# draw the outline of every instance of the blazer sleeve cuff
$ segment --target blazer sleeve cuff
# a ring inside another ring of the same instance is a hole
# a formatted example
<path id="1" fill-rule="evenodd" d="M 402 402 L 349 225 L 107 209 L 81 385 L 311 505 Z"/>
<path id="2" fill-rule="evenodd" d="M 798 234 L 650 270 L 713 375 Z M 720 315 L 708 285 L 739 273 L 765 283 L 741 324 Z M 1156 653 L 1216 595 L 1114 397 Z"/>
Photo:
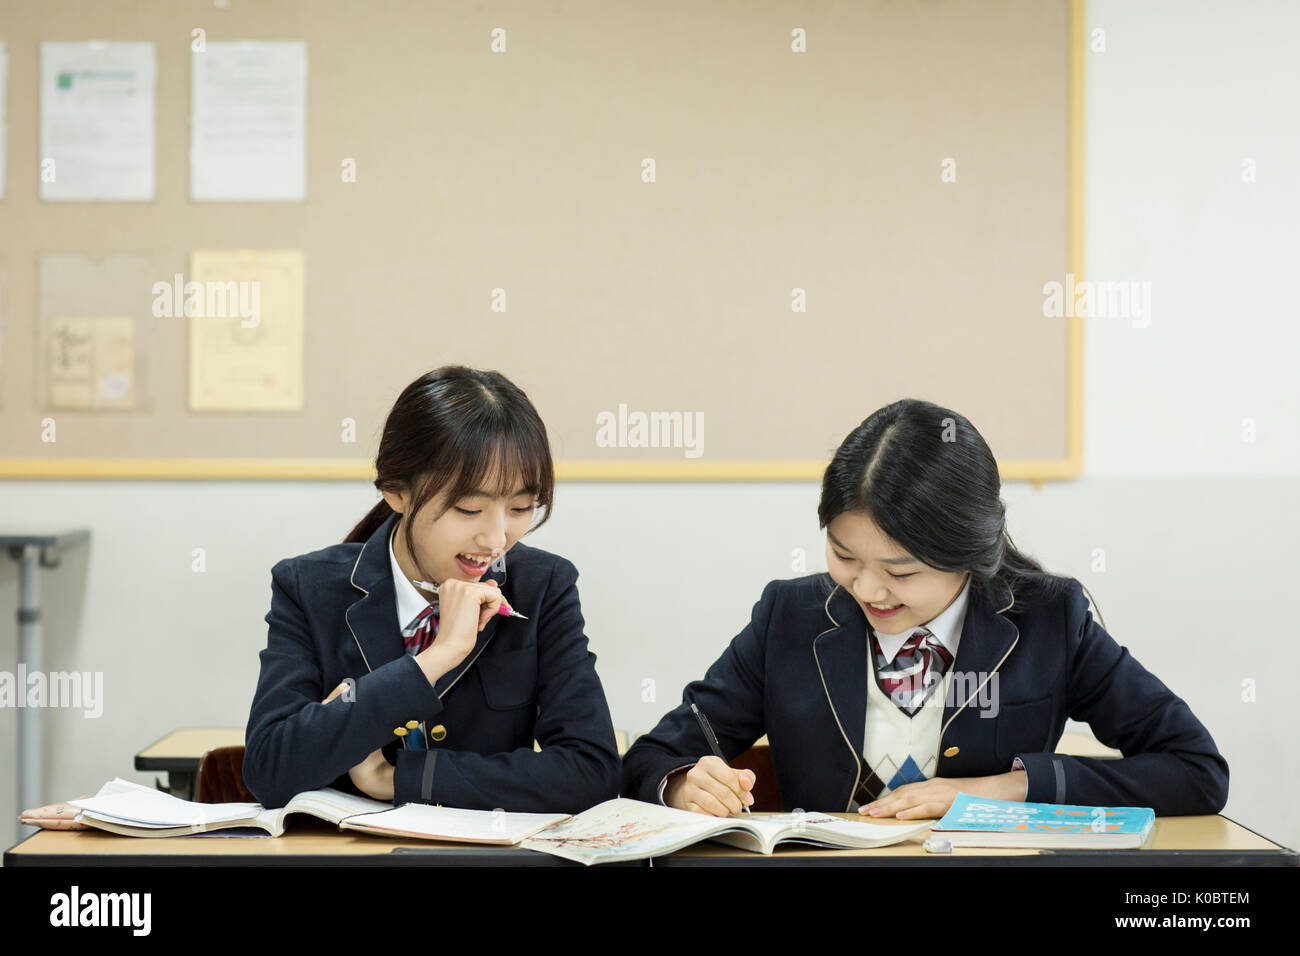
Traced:
<path id="1" fill-rule="evenodd" d="M 1025 802 L 1034 803 L 1063 804 L 1067 803 L 1065 766 L 1061 755 L 1053 753 L 1022 753 L 1016 755 L 1016 760 L 1020 762 L 1027 775 L 1027 790 Z"/>
<path id="2" fill-rule="evenodd" d="M 398 751 L 394 773 L 394 806 L 399 807 L 407 803 L 434 803 L 433 794 L 433 782 L 439 750 L 429 749 L 411 750 L 403 749 Z"/>
<path id="3" fill-rule="evenodd" d="M 422 720 L 437 715 L 442 709 L 441 700 L 413 655 L 405 653 L 402 658 L 389 662 L 372 672 L 372 676 L 391 668 L 391 684 L 383 690 L 391 697 L 391 709 L 406 716 L 395 722 L 395 726 L 410 719 Z"/>
<path id="4" fill-rule="evenodd" d="M 695 765 L 695 761 L 691 763 L 666 772 L 658 787 L 657 799 L 660 805 L 666 806 L 663 797 L 669 777 L 682 770 L 687 770 Z"/>

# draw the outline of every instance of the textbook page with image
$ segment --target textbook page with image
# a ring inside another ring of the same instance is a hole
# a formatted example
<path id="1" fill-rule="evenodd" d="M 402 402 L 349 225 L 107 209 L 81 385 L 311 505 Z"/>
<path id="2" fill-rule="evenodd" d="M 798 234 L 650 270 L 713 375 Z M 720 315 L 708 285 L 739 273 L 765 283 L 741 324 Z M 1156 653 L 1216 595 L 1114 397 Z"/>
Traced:
<path id="1" fill-rule="evenodd" d="M 586 865 L 637 860 L 665 855 L 698 842 L 710 839 L 753 852 L 769 855 L 778 844 L 802 843 L 825 848 L 858 849 L 882 847 L 902 842 L 927 832 L 932 824 L 927 822 L 905 825 L 846 820 L 817 812 L 746 815 L 721 818 L 620 797 L 598 805 L 519 843 L 521 847 L 566 858 Z"/>

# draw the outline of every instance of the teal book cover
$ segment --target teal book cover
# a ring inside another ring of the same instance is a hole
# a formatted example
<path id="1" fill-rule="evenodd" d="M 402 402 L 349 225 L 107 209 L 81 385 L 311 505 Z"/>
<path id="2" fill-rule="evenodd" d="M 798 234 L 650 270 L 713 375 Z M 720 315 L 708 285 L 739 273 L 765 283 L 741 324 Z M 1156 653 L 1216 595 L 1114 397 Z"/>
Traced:
<path id="1" fill-rule="evenodd" d="M 933 834 L 964 832 L 1001 833 L 1012 835 L 1028 833 L 1083 833 L 1135 834 L 1144 838 L 1154 824 L 1155 814 L 1151 808 L 1127 807 L 1109 807 L 1018 802 L 979 797 L 965 793 L 959 793 L 946 813 L 932 829 Z"/>

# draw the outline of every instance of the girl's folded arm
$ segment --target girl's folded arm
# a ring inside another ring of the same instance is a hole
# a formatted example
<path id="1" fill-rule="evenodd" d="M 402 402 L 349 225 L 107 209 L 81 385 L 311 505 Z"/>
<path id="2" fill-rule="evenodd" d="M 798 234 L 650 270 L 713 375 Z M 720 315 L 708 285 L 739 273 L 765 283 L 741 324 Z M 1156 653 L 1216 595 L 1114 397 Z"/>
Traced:
<path id="1" fill-rule="evenodd" d="M 260 653 L 261 670 L 247 725 L 243 769 L 244 782 L 259 802 L 268 807 L 283 807 L 296 793 L 328 786 L 392 738 L 392 730 L 410 713 L 434 713 L 442 707 L 434 690 L 410 654 L 355 677 L 350 691 L 325 704 L 320 703 L 334 688 L 324 686 L 317 649 L 300 599 L 296 563 L 286 558 L 272 568 L 272 603 L 265 619 L 268 625 L 267 647 Z"/>
<path id="2" fill-rule="evenodd" d="M 1029 802 L 1141 806 L 1152 807 L 1158 815 L 1189 815 L 1218 813 L 1227 802 L 1228 767 L 1205 726 L 1194 716 L 1187 704 L 1151 673 L 1095 621 L 1077 584 L 1067 600 L 1066 625 L 1069 642 L 1069 718 L 1088 723 L 1101 743 L 1120 750 L 1124 758 L 1107 759 L 1051 754 L 1020 754 L 1029 774 Z"/>
<path id="3" fill-rule="evenodd" d="M 538 692 L 535 730 L 540 752 L 529 746 L 493 755 L 445 749 L 398 752 L 394 783 L 394 805 L 410 802 L 438 803 L 472 809 L 503 809 L 522 812 L 579 812 L 618 795 L 619 759 L 607 702 L 585 634 L 576 581 L 578 574 L 571 562 L 562 561 L 553 575 L 538 617 Z M 486 658 L 474 666 L 491 667 Z"/>

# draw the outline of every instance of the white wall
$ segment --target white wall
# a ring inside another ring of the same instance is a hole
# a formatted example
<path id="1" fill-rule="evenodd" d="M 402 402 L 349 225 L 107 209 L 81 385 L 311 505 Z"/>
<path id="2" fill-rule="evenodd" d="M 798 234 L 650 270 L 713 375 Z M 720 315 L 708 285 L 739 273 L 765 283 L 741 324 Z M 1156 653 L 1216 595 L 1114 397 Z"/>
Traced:
<path id="1" fill-rule="evenodd" d="M 1297 213 L 1300 209 L 1300 130 L 1295 120 L 1300 88 L 1300 7 L 1289 1 L 1092 0 L 1090 27 L 1105 29 L 1106 52 L 1089 54 L 1087 93 L 1086 271 L 1089 278 L 1151 282 L 1151 321 L 1144 329 L 1127 320 L 1092 321 L 1087 332 L 1087 469 L 1090 477 L 1220 475 L 1243 478 L 1300 474 L 1300 394 L 1294 370 L 1300 343 L 1300 312 L 1294 282 L 1297 271 Z M 1242 442 L 1244 419 L 1254 419 L 1258 440 Z M 1244 160 L 1254 160 L 1256 182 L 1242 182 Z"/>
<path id="2" fill-rule="evenodd" d="M 1297 340 L 1295 303 L 1288 294 L 1300 207 L 1294 105 L 1300 98 L 1294 50 L 1300 31 L 1300 9 L 1288 3 L 1094 2 L 1089 21 L 1106 29 L 1107 52 L 1089 56 L 1087 256 L 1090 277 L 1152 281 L 1152 322 L 1142 330 L 1123 320 L 1092 320 L 1087 331 L 1086 474 L 1075 482 L 1004 487 L 1013 538 L 1051 568 L 1080 577 L 1098 601 L 1110 632 L 1181 697 L 1210 729 L 1232 768 L 1227 815 L 1291 847 L 1300 846 L 1300 817 L 1289 798 L 1299 775 L 1284 682 L 1300 663 L 1293 627 L 1294 543 L 1300 535 L 1300 453 L 1295 424 L 1300 397 L 1289 373 Z M 76 797 L 117 776 L 149 782 L 131 769 L 134 752 L 176 726 L 243 725 L 255 683 L 274 561 L 339 541 L 376 498 L 366 483 L 94 482 L 0 482 L 0 524 L 89 526 L 93 543 L 43 575 L 46 640 L 44 669 L 105 672 L 105 710 L 96 721 L 71 711 L 45 711 L 44 799 Z M 553 521 L 529 540 L 576 562 L 588 632 L 617 726 L 635 733 L 648 729 L 739 630 L 767 580 L 791 576 L 792 549 L 807 549 L 810 570 L 822 568 L 814 483 L 745 485 L 564 484 Z M 0 710 L 0 781 L 14 765 L 16 710 Z M 16 565 L 0 560 L 0 620 L 12 622 L 17 602 Z M 0 788 L 0 844 L 18 809 L 13 782 Z M 0 625 L 0 669 L 14 668 L 16 628 Z M 1240 183 L 1241 158 L 1256 158 L 1259 182 Z M 190 570 L 194 547 L 206 549 L 206 573 Z M 1240 440 L 1245 417 L 1257 421 L 1257 441 Z M 656 681 L 657 701 L 640 700 L 645 678 Z M 1244 680 L 1256 681 L 1257 701 L 1242 702 Z M 1106 571 L 1093 571 L 1095 549 L 1104 549 Z M 673 572 L 685 560 L 706 570 Z"/>

